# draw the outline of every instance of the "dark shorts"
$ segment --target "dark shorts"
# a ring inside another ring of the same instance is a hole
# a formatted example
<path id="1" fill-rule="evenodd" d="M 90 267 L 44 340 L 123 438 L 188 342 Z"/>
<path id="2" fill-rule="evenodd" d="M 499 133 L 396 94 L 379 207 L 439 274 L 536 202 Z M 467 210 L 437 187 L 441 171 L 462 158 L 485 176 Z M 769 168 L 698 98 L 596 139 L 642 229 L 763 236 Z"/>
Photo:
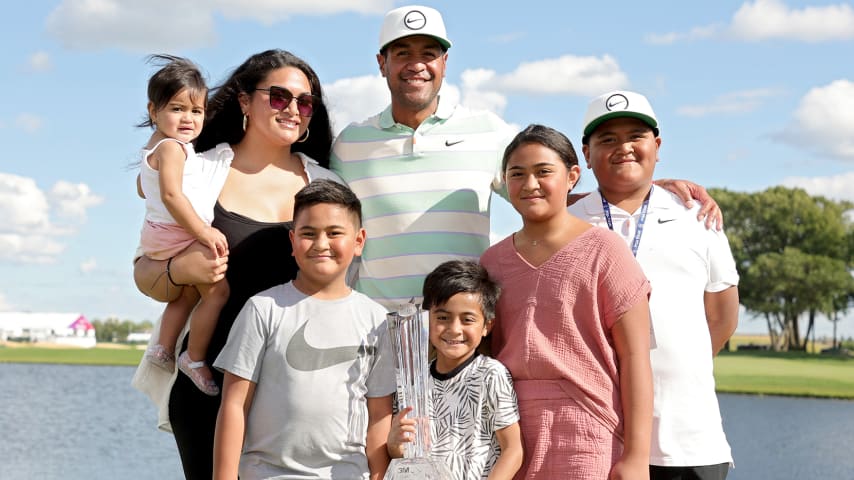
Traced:
<path id="1" fill-rule="evenodd" d="M 675 467 L 655 466 L 651 465 L 649 469 L 650 473 L 650 480 L 725 480 L 727 476 L 730 463 L 723 463 L 716 465 L 685 467 Z"/>

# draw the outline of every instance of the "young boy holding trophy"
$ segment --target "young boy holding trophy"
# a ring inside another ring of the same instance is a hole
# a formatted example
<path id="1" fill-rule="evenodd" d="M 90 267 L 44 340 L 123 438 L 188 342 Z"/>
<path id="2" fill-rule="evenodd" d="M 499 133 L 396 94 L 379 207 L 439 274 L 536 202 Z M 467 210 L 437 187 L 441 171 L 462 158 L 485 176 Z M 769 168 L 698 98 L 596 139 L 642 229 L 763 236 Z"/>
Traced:
<path id="1" fill-rule="evenodd" d="M 429 311 L 429 340 L 435 350 L 435 359 L 430 363 L 429 390 L 432 402 L 428 402 L 431 439 L 430 457 L 445 464 L 454 480 L 511 479 L 522 463 L 522 449 L 517 402 L 510 374 L 501 363 L 477 352 L 481 341 L 489 332 L 500 290 L 480 265 L 472 261 L 456 260 L 442 263 L 426 277 L 423 288 L 423 308 Z M 414 441 L 417 420 L 405 417 L 413 408 L 405 407 L 394 417 L 388 439 L 388 451 L 392 458 L 404 457 L 404 444 Z"/>

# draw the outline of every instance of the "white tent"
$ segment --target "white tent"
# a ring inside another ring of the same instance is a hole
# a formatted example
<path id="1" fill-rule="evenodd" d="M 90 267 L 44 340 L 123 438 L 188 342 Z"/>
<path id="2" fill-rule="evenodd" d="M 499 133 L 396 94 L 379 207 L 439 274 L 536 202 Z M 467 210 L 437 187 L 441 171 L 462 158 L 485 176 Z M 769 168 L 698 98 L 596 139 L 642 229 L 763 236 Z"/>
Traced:
<path id="1" fill-rule="evenodd" d="M 40 343 L 49 343 L 76 346 L 88 348 L 94 347 L 96 343 L 94 326 L 81 313 L 44 313 L 22 312 L 0 312 L 0 341 L 16 340 Z"/>

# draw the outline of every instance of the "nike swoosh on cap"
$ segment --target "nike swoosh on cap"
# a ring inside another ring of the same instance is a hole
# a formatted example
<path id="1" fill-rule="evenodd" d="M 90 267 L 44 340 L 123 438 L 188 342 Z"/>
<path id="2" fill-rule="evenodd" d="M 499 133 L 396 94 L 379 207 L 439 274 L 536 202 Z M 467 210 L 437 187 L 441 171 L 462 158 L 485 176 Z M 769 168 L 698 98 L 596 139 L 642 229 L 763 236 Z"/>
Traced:
<path id="1" fill-rule="evenodd" d="M 293 335 L 286 348 L 286 361 L 293 368 L 300 371 L 314 371 L 324 369 L 338 364 L 352 361 L 365 354 L 372 355 L 375 351 L 375 347 L 362 345 L 327 348 L 317 348 L 308 344 L 305 338 L 305 330 L 308 322 L 305 322 Z"/>
<path id="2" fill-rule="evenodd" d="M 445 146 L 448 147 L 461 143 L 465 140 L 464 139 L 460 139 L 458 140 L 453 141 L 447 140 L 445 142 Z"/>

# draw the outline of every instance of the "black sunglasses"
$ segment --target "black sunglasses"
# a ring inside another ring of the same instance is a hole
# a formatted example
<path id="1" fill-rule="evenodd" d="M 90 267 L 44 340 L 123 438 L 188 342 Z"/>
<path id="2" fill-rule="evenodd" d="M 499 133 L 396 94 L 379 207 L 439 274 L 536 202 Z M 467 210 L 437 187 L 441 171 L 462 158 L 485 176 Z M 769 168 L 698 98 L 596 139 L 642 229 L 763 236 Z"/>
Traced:
<path id="1" fill-rule="evenodd" d="M 256 88 L 255 90 L 268 92 L 269 96 L 269 103 L 271 108 L 281 111 L 288 107 L 295 98 L 297 105 L 297 109 L 300 116 L 307 117 L 311 117 L 313 113 L 314 107 L 319 98 L 309 93 L 303 93 L 296 97 L 287 89 L 279 86 L 271 86 L 268 88 Z"/>

